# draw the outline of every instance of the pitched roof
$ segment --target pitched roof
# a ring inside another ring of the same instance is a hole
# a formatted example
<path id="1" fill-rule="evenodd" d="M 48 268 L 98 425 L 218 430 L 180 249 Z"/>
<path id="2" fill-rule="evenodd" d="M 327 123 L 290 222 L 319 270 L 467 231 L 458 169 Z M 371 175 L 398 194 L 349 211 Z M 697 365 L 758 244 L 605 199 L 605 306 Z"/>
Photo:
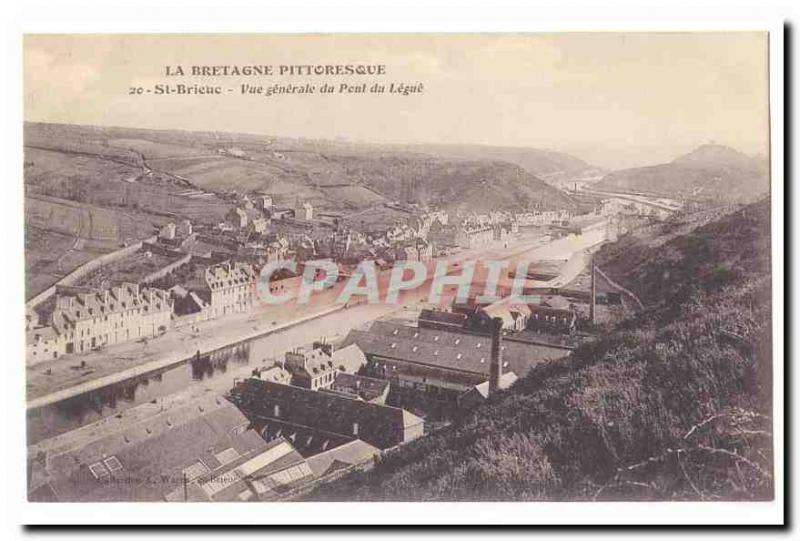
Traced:
<path id="1" fill-rule="evenodd" d="M 506 372 L 501 375 L 499 383 L 499 389 L 506 389 L 510 387 L 515 382 L 519 379 L 513 372 Z M 489 380 L 475 386 L 474 389 L 478 393 L 485 398 L 488 397 L 489 391 Z"/>
<path id="2" fill-rule="evenodd" d="M 244 501 L 253 499 L 264 500 L 272 500 L 294 487 L 299 486 L 313 479 L 314 475 L 305 460 L 289 442 L 283 438 L 278 438 L 264 445 L 260 452 L 236 458 L 221 468 L 201 474 L 192 482 L 203 491 L 194 491 L 191 499 L 203 501 Z M 182 501 L 183 491 L 181 486 L 166 497 L 168 501 Z M 202 466 L 201 462 L 193 464 Z"/>
<path id="3" fill-rule="evenodd" d="M 489 374 L 491 342 L 490 336 L 461 332 L 456 332 L 408 326 L 388 321 L 375 321 L 368 331 L 352 330 L 344 340 L 344 345 L 357 344 L 368 356 L 373 355 L 470 373 L 485 375 Z M 528 343 L 505 337 L 503 341 L 503 358 L 508 370 L 524 376 L 532 366 L 547 360 L 560 358 L 569 354 L 568 350 Z"/>
<path id="4" fill-rule="evenodd" d="M 138 284 L 126 283 L 103 291 L 76 295 L 56 296 L 56 307 L 52 315 L 52 324 L 57 332 L 62 333 L 74 326 L 76 321 L 93 319 L 111 314 L 135 310 L 145 313 L 152 313 L 172 310 L 171 300 L 168 292 L 160 289 L 152 288 L 140 288 Z"/>
<path id="5" fill-rule="evenodd" d="M 302 456 L 309 457 L 346 443 L 352 441 L 353 437 L 334 433 L 321 429 L 285 422 L 275 419 L 260 418 L 254 420 L 253 424 L 264 438 L 269 441 L 275 438 L 284 438 L 291 443 Z"/>
<path id="6" fill-rule="evenodd" d="M 317 477 L 321 476 L 338 467 L 345 467 L 360 464 L 368 461 L 380 454 L 380 449 L 369 444 L 359 439 L 357 439 L 311 457 L 307 461 L 311 469 Z"/>
<path id="7" fill-rule="evenodd" d="M 333 362 L 333 366 L 348 373 L 356 373 L 363 366 L 367 363 L 366 357 L 357 344 L 351 344 L 344 347 L 334 350 L 331 356 Z"/>
<path id="8" fill-rule="evenodd" d="M 450 312 L 440 310 L 422 309 L 418 317 L 419 321 L 429 321 L 441 324 L 448 325 L 455 327 L 463 327 L 467 320 L 466 315 L 462 313 Z"/>
<path id="9" fill-rule="evenodd" d="M 376 399 L 385 393 L 389 385 L 389 381 L 363 376 L 341 372 L 335 375 L 333 386 L 335 391 L 342 391 L 369 401 Z"/>
<path id="10" fill-rule="evenodd" d="M 257 418 L 272 418 L 286 423 L 319 429 L 343 435 L 353 435 L 353 424 L 358 426 L 358 436 L 372 444 L 383 448 L 397 444 L 398 428 L 423 423 L 422 419 L 412 415 L 413 419 L 406 419 L 406 413 L 403 409 L 347 398 L 331 393 L 323 393 L 303 388 L 250 378 L 237 384 L 230 393 L 232 400 L 244 411 Z"/>

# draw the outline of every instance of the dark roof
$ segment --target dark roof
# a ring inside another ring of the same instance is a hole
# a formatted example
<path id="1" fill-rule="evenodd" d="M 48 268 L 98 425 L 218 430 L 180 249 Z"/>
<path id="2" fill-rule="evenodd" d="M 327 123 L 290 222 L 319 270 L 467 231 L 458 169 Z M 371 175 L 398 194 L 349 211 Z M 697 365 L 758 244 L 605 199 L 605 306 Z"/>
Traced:
<path id="1" fill-rule="evenodd" d="M 555 308 L 547 306 L 541 305 L 530 305 L 531 314 L 536 314 L 549 316 L 564 317 L 571 318 L 575 317 L 575 311 L 568 309 Z"/>
<path id="2" fill-rule="evenodd" d="M 389 385 L 389 381 L 340 372 L 335 377 L 333 385 L 336 391 L 342 391 L 361 398 L 368 401 L 374 400 L 384 394 Z"/>
<path id="3" fill-rule="evenodd" d="M 420 313 L 418 318 L 420 321 L 425 320 L 443 324 L 452 325 L 458 327 L 463 326 L 467 320 L 466 314 L 461 313 L 447 312 L 439 310 L 423 309 Z"/>
<path id="4" fill-rule="evenodd" d="M 397 439 L 405 429 L 423 422 L 421 419 L 402 409 L 342 397 L 335 394 L 318 392 L 303 388 L 250 378 L 239 383 L 231 390 L 231 398 L 245 413 L 256 418 L 266 418 L 277 419 L 285 423 L 323 430 L 347 436 L 353 436 L 353 423 L 357 424 L 359 430 L 357 436 L 374 445 L 384 448 L 401 443 Z M 279 407 L 278 415 L 275 415 L 275 406 Z"/>
<path id="5" fill-rule="evenodd" d="M 345 339 L 344 344 L 356 343 L 368 356 L 373 355 L 426 365 L 484 375 L 489 375 L 491 343 L 491 336 L 408 326 L 387 321 L 375 321 L 368 331 L 352 330 Z M 527 373 L 530 368 L 543 361 L 560 358 L 570 354 L 567 350 L 515 341 L 506 337 L 503 340 L 503 358 L 505 368 L 521 376 Z"/>
<path id="6" fill-rule="evenodd" d="M 316 455 L 308 459 L 308 463 L 315 475 L 319 477 L 335 469 L 363 463 L 370 460 L 381 453 L 379 449 L 359 439 L 357 439 Z"/>
<path id="7" fill-rule="evenodd" d="M 292 444 L 303 457 L 310 457 L 353 440 L 352 436 L 347 436 L 305 426 L 280 421 L 276 419 L 259 419 L 254 422 L 254 425 L 265 440 L 270 441 L 276 438 L 284 438 Z"/>

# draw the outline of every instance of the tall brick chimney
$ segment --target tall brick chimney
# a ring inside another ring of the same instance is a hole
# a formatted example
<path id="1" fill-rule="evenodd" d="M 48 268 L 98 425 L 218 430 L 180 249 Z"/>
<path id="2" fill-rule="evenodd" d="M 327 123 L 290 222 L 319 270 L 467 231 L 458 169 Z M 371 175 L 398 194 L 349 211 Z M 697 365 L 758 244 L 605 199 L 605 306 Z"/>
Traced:
<path id="1" fill-rule="evenodd" d="M 503 369 L 502 352 L 502 332 L 503 320 L 499 317 L 493 317 L 491 323 L 491 359 L 490 368 L 489 391 L 490 396 L 500 389 L 500 381 Z"/>

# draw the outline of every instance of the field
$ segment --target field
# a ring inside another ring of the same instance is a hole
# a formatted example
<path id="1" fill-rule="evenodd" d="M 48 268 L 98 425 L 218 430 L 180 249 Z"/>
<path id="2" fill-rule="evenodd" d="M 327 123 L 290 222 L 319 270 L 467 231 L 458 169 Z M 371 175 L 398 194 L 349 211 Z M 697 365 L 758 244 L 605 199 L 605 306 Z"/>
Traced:
<path id="1" fill-rule="evenodd" d="M 148 252 L 143 250 L 107 265 L 83 278 L 74 285 L 87 287 L 104 289 L 123 282 L 137 283 L 150 274 L 174 262 L 177 258 Z"/>
<path id="2" fill-rule="evenodd" d="M 390 200 L 455 207 L 477 205 L 475 210 L 543 208 L 574 208 L 574 202 L 563 192 L 542 181 L 535 174 L 583 170 L 587 164 L 571 156 L 549 151 L 471 146 L 444 146 L 430 145 L 410 147 L 279 138 L 241 134 L 227 134 L 26 124 L 26 141 L 74 140 L 86 145 L 85 152 L 123 152 L 139 158 L 152 174 L 141 176 L 133 185 L 157 181 L 167 185 L 173 182 L 183 183 L 183 188 L 195 188 L 217 193 L 258 191 L 278 194 L 289 200 L 309 199 L 328 211 L 354 211 Z M 85 176 L 85 171 L 77 170 L 76 176 Z M 120 174 L 110 175 L 119 181 Z"/>
<path id="3" fill-rule="evenodd" d="M 166 222 L 187 218 L 198 224 L 213 225 L 221 221 L 233 206 L 232 193 L 271 193 L 277 206 L 293 207 L 300 201 L 310 202 L 318 210 L 344 214 L 351 225 L 370 229 L 392 226 L 395 220 L 409 217 L 383 205 L 393 200 L 456 209 L 467 207 L 473 211 L 576 208 L 573 199 L 534 176 L 536 172 L 577 171 L 587 164 L 568 155 L 532 149 L 495 149 L 488 147 L 397 146 L 281 138 L 259 135 L 150 130 L 33 123 L 25 123 L 26 242 L 29 297 L 94 256 L 114 250 L 126 242 L 147 237 Z M 512 163 L 495 160 L 506 156 Z"/>
<path id="4" fill-rule="evenodd" d="M 79 266 L 98 256 L 116 250 L 125 244 L 146 238 L 153 234 L 158 223 L 151 221 L 149 216 L 133 212 L 124 212 L 63 200 L 40 196 L 28 196 L 25 200 L 26 232 L 25 242 L 26 262 L 26 298 L 31 298 Z"/>

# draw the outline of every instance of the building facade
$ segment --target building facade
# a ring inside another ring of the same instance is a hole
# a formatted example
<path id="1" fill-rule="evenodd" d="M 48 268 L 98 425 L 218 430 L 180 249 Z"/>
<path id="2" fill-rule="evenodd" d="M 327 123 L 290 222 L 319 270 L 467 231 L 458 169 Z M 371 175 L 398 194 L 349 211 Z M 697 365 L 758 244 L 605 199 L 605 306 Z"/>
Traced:
<path id="1" fill-rule="evenodd" d="M 253 266 L 247 263 L 235 262 L 237 263 L 227 262 L 210 266 L 202 270 L 202 276 L 188 288 L 195 292 L 204 302 L 209 317 L 216 317 L 245 312 L 250 310 L 256 295 L 256 282 L 257 274 Z"/>
<path id="2" fill-rule="evenodd" d="M 96 348 L 136 339 L 154 337 L 170 328 L 173 310 L 173 302 L 168 292 L 153 288 L 141 288 L 136 284 L 124 284 L 120 286 L 96 293 L 62 296 L 56 297 L 56 307 L 52 314 L 52 327 L 56 333 L 63 336 L 64 353 L 83 353 Z"/>

